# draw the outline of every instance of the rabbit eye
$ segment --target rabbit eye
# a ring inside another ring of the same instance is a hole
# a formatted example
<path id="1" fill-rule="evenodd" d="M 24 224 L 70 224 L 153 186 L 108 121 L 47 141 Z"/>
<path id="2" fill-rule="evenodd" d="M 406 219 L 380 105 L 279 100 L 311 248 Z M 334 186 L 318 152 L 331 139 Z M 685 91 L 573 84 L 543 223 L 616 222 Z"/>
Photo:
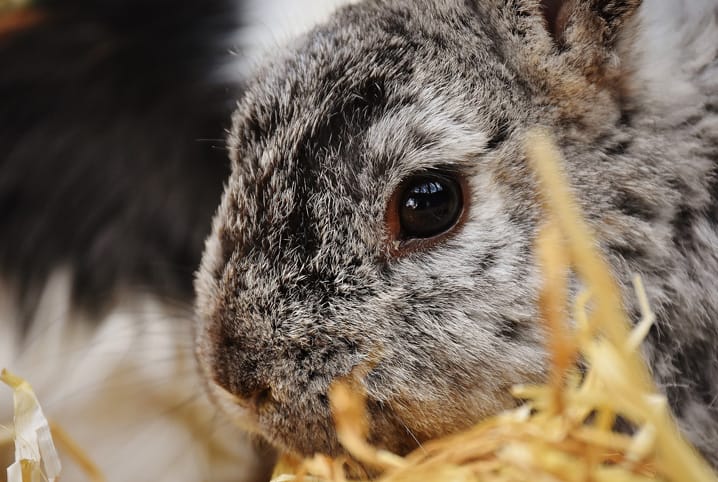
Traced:
<path id="1" fill-rule="evenodd" d="M 435 173 L 427 173 L 413 176 L 405 180 L 399 187 L 392 197 L 387 215 L 387 219 L 392 240 L 404 245 L 425 240 L 435 240 L 451 230 L 459 222 L 464 206 L 463 182 L 454 175 L 446 175 Z"/>
<path id="2" fill-rule="evenodd" d="M 400 225 L 405 238 L 426 238 L 438 235 L 450 228 L 457 220 L 462 206 L 459 185 L 451 179 L 434 176 L 417 176 L 408 181 L 403 192 L 399 205 L 399 213 Z"/>

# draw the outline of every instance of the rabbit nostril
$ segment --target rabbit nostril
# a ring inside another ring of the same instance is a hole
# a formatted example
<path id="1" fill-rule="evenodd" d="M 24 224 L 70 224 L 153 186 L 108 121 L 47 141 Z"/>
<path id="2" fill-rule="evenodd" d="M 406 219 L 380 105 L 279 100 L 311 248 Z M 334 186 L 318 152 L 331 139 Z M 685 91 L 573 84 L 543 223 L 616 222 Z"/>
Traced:
<path id="1" fill-rule="evenodd" d="M 271 389 L 267 387 L 256 391 L 248 400 L 251 406 L 258 409 L 265 405 L 272 400 L 272 396 Z"/>
<path id="2" fill-rule="evenodd" d="M 272 392 L 270 388 L 260 388 L 251 393 L 245 393 L 240 396 L 235 395 L 235 400 L 237 404 L 245 408 L 254 410 L 258 410 L 273 400 Z"/>

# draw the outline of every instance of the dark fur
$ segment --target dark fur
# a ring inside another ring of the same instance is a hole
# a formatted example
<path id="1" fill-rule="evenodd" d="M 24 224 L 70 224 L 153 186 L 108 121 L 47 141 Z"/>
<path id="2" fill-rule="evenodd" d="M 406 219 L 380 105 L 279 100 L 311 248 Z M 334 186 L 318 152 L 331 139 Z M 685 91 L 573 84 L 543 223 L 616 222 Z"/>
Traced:
<path id="1" fill-rule="evenodd" d="M 219 80 L 219 70 L 231 61 L 229 49 L 239 21 L 236 2 L 220 0 L 202 2 L 148 1 L 69 1 L 43 1 L 32 7 L 40 20 L 0 36 L 0 121 L 0 273 L 18 287 L 29 310 L 34 306 L 36 291 L 52 271 L 65 266 L 73 273 L 74 293 L 77 303 L 92 309 L 107 307 L 119 290 L 142 290 L 184 301 L 192 299 L 191 282 L 212 211 L 216 207 L 228 169 L 223 138 L 238 87 L 227 79 Z"/>

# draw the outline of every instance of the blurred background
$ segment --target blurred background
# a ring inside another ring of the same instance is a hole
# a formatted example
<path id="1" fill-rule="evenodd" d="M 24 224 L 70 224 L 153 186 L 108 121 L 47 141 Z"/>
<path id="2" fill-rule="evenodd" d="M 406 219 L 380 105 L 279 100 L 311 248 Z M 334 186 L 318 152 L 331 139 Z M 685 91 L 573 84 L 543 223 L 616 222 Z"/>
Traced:
<path id="1" fill-rule="evenodd" d="M 34 387 L 47 415 L 73 437 L 109 480 L 128 481 L 262 480 L 272 453 L 254 444 L 216 412 L 204 395 L 192 353 L 192 280 L 229 168 L 224 141 L 232 112 L 252 71 L 273 51 L 328 15 L 342 0 L 34 0 L 0 0 L 0 365 L 27 379 Z M 10 390 L 0 386 L 0 482 L 14 452 L 11 441 L 12 399 Z M 64 480 L 89 480 L 73 459 L 64 456 Z"/>

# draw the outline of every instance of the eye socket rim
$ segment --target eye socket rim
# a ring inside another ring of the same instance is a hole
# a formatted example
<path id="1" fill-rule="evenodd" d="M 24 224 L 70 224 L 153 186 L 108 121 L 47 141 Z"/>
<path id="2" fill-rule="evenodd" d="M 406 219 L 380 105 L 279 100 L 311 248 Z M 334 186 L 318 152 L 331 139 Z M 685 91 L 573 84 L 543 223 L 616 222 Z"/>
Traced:
<path id="1" fill-rule="evenodd" d="M 470 196 L 467 178 L 459 171 L 449 168 L 443 169 L 431 169 L 410 174 L 403 179 L 394 189 L 387 204 L 385 215 L 385 227 L 388 233 L 388 252 L 393 257 L 400 257 L 418 251 L 425 251 L 457 234 L 465 222 L 468 215 Z M 460 190 L 458 198 L 461 205 L 455 221 L 440 233 L 426 238 L 405 238 L 401 225 L 400 204 L 407 191 L 409 183 L 416 178 L 436 178 L 452 182 Z"/>

